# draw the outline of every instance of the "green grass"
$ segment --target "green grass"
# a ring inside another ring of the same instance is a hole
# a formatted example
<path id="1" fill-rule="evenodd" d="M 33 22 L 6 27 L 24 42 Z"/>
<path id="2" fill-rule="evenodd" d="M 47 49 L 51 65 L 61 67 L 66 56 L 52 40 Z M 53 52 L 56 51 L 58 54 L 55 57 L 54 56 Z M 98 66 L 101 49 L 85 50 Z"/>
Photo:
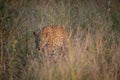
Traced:
<path id="1" fill-rule="evenodd" d="M 0 0 L 0 11 L 0 67 L 0 80 L 119 80 L 120 78 L 120 41 L 120 31 L 119 33 L 120 27 L 119 28 L 120 21 L 118 15 L 119 11 L 113 11 L 115 10 L 119 10 L 119 8 L 115 9 L 111 7 L 111 11 L 108 12 L 109 6 L 105 6 L 108 4 L 108 1 L 100 6 L 98 5 L 96 1 L 82 0 L 59 0 L 61 1 L 53 0 L 48 1 L 42 0 L 30 0 L 23 1 L 25 0 L 18 1 Z M 38 29 L 48 25 L 60 25 L 65 27 L 69 37 L 69 41 L 68 52 L 66 52 L 67 57 L 66 61 L 62 60 L 59 64 L 50 63 L 52 64 L 46 64 L 46 62 L 42 63 L 41 54 L 35 48 L 34 38 L 33 33 L 35 31 L 40 31 Z M 112 6 L 113 5 L 111 1 Z"/>

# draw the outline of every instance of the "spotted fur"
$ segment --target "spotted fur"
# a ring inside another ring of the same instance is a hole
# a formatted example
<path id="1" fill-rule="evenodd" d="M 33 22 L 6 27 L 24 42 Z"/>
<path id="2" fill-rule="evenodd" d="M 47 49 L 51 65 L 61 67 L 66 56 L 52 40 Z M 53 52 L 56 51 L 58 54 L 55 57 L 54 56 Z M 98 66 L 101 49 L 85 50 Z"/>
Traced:
<path id="1" fill-rule="evenodd" d="M 39 52 L 46 53 L 53 53 L 57 50 L 61 50 L 59 51 L 64 52 L 65 48 L 66 50 L 67 40 L 67 34 L 64 28 L 60 26 L 48 26 L 43 28 L 39 31 L 40 32 L 36 34 L 34 31 L 35 39 L 36 48 L 39 50 L 41 51 Z"/>

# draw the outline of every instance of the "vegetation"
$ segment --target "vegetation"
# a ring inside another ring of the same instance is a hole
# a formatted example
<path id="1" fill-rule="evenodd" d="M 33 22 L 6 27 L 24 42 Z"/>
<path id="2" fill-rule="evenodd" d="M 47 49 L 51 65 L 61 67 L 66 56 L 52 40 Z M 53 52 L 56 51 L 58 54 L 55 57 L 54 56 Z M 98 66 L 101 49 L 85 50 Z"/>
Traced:
<path id="1" fill-rule="evenodd" d="M 120 78 L 120 22 L 120 0 L 0 0 L 0 80 L 119 80 Z M 68 57 L 68 61 L 63 61 L 58 64 L 51 63 L 53 64 L 46 64 L 41 62 L 41 55 L 35 47 L 33 32 L 38 30 L 43 27 L 49 25 L 59 25 L 64 26 L 68 33 L 70 42 L 68 51 L 67 53 Z"/>

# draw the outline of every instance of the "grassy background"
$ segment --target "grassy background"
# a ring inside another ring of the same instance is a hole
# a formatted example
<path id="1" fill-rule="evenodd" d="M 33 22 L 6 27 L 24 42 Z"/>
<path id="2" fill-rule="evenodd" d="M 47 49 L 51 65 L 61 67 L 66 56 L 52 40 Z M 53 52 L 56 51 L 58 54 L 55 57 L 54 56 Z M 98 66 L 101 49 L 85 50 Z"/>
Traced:
<path id="1" fill-rule="evenodd" d="M 120 0 L 0 0 L 0 56 L 0 80 L 119 80 L 120 78 L 120 22 Z M 34 40 L 33 31 L 39 31 L 39 29 L 48 25 L 60 25 L 64 27 L 69 35 L 70 44 L 69 47 L 69 52 L 67 53 L 69 60 L 66 62 L 62 61 L 59 65 L 53 64 L 45 65 L 47 64 L 43 63 L 44 67 L 41 64 L 41 60 L 40 55 L 35 48 Z"/>

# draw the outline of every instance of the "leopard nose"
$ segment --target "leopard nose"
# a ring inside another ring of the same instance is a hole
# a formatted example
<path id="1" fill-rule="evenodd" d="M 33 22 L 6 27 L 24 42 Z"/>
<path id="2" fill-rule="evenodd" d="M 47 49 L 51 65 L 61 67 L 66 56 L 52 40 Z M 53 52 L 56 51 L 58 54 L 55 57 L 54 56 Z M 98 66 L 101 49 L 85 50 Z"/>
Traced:
<path id="1" fill-rule="evenodd" d="M 40 50 L 40 47 L 38 47 L 38 50 Z"/>
<path id="2" fill-rule="evenodd" d="M 37 49 L 40 50 L 40 48 Z"/>

